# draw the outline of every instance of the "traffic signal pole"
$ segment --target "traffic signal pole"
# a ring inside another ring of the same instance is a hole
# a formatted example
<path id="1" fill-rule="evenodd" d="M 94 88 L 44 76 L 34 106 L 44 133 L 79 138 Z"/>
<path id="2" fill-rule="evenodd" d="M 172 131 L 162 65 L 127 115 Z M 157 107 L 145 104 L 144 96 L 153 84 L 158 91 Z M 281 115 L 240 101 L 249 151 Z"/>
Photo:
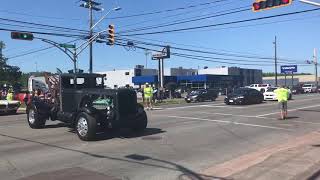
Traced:
<path id="1" fill-rule="evenodd" d="M 274 46 L 275 48 L 275 57 L 274 55 L 275 61 L 275 86 L 278 86 L 278 80 L 277 65 L 277 37 L 275 36 Z"/>
<path id="2" fill-rule="evenodd" d="M 64 48 L 62 48 L 60 44 L 51 40 L 46 39 L 42 38 L 35 38 L 52 45 L 56 47 L 64 53 L 73 61 L 74 69 L 74 73 L 78 72 L 77 71 L 77 58 L 76 49 L 76 45 L 74 45 L 74 52 L 73 52 L 66 47 Z"/>

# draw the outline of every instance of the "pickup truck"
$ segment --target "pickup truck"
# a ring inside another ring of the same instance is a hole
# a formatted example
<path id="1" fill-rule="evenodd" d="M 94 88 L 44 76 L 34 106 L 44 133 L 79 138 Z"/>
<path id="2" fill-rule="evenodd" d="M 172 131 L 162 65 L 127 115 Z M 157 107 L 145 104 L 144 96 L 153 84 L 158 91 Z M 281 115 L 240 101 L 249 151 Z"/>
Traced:
<path id="1" fill-rule="evenodd" d="M 267 91 L 267 89 L 271 87 L 271 85 L 269 84 L 252 84 L 248 86 L 245 87 L 255 89 L 263 93 Z"/>

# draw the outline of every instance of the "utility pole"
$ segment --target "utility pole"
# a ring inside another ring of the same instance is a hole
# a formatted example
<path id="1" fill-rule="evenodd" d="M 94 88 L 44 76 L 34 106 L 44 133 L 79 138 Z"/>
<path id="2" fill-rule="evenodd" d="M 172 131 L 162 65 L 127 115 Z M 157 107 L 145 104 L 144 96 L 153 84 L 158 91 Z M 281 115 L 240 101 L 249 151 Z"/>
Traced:
<path id="1" fill-rule="evenodd" d="M 104 9 L 99 7 L 97 7 L 101 5 L 101 3 L 96 2 L 92 0 L 80 0 L 85 2 L 79 6 L 81 7 L 88 8 L 89 10 L 89 37 L 87 38 L 91 39 L 93 34 L 93 10 L 97 11 L 101 11 Z M 93 71 L 93 48 L 92 41 L 90 41 L 89 44 L 89 73 L 92 73 Z"/>
<path id="2" fill-rule="evenodd" d="M 92 37 L 93 32 L 92 28 L 93 24 L 93 16 L 92 5 L 92 1 L 90 0 L 88 0 L 89 4 L 89 17 L 90 21 L 89 30 L 89 39 L 93 38 Z M 92 42 L 90 42 L 89 49 L 89 73 L 92 73 L 93 71 L 93 49 Z"/>
<path id="3" fill-rule="evenodd" d="M 275 86 L 278 86 L 278 81 L 277 66 L 277 37 L 275 36 L 274 46 L 275 50 L 275 54 L 274 57 L 275 63 L 274 61 L 275 65 Z"/>
<path id="4" fill-rule="evenodd" d="M 315 84 L 317 88 L 318 91 L 318 73 L 317 68 L 318 64 L 317 60 L 318 61 L 316 48 L 314 48 L 314 57 L 313 55 L 314 59 L 314 62 L 313 60 L 315 67 Z"/>
<path id="5" fill-rule="evenodd" d="M 38 72 L 38 64 L 36 60 L 35 64 L 36 72 Z"/>
<path id="6" fill-rule="evenodd" d="M 145 52 L 146 60 L 145 64 L 145 68 L 147 68 L 148 55 L 152 54 L 146 49 Z"/>
<path id="7" fill-rule="evenodd" d="M 3 41 L 0 41 L 0 63 L 1 61 L 5 61 L 5 60 L 3 56 L 3 50 L 5 47 L 5 43 L 4 45 Z"/>

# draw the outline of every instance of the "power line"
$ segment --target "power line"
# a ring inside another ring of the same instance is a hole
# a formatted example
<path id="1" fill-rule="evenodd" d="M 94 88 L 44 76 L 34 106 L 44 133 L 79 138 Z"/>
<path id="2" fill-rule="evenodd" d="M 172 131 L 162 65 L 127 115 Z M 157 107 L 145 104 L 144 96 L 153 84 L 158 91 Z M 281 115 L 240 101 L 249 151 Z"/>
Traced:
<path id="1" fill-rule="evenodd" d="M 45 16 L 41 15 L 37 15 L 25 13 L 18 12 L 5 10 L 0 10 L 0 13 L 4 13 L 13 14 L 25 16 L 36 18 L 54 19 L 57 20 L 72 20 L 76 21 L 74 20 L 79 21 L 83 19 L 76 19 L 74 18 L 68 19 L 61 17 Z"/>
<path id="2" fill-rule="evenodd" d="M 50 28 L 37 27 L 24 25 L 11 24 L 7 23 L 0 23 L 0 25 L 11 26 L 15 27 L 30 28 L 34 29 L 47 30 L 59 32 L 70 32 L 70 30 L 62 30 L 64 29 L 58 30 L 59 29 L 55 30 Z"/>
<path id="3" fill-rule="evenodd" d="M 154 18 L 146 20 L 140 21 L 133 23 L 125 25 L 120 26 L 117 28 L 122 28 L 136 25 L 140 25 L 148 22 L 153 22 L 157 19 L 167 19 L 183 15 L 185 16 L 186 14 L 190 15 L 189 14 L 205 10 L 226 5 L 233 3 L 234 2 L 228 2 L 230 3 L 226 3 L 212 6 L 206 6 L 205 8 L 197 9 L 185 12 L 175 14 L 171 15 L 161 16 L 163 17 Z"/>
<path id="4" fill-rule="evenodd" d="M 243 12 L 251 10 L 249 7 L 248 9 L 246 5 L 245 7 L 230 9 L 231 10 L 226 10 L 215 13 L 213 14 L 215 15 L 204 15 L 206 16 L 201 15 L 200 18 L 196 18 L 187 20 L 177 20 L 170 23 L 167 23 L 155 25 L 138 28 L 124 31 L 121 31 L 117 34 L 132 32 L 143 31 L 151 29 L 155 29 L 158 28 L 171 26 L 188 23 L 192 22 L 199 21 L 212 18 L 224 16 L 234 14 Z M 233 12 L 228 12 L 228 11 L 232 11 Z M 217 14 L 220 13 L 222 14 Z"/>
<path id="5" fill-rule="evenodd" d="M 270 61 L 268 62 L 260 61 L 256 60 L 244 59 L 239 59 L 223 58 L 216 57 L 204 56 L 196 55 L 192 54 L 178 53 L 170 53 L 173 55 L 182 55 L 191 57 L 202 58 L 208 59 L 221 60 L 233 61 L 244 62 L 249 62 L 263 64 L 274 64 L 274 63 Z M 283 61 L 278 61 L 281 62 Z"/>
<path id="6" fill-rule="evenodd" d="M 27 52 L 13 56 L 9 57 L 8 60 L 9 61 L 13 59 L 25 56 L 36 53 L 44 51 L 52 48 L 56 46 L 51 45 L 53 46 L 50 46 L 43 48 Z M 71 41 L 65 42 L 67 43 L 65 44 L 70 43 L 80 40 L 81 39 L 76 39 Z"/>
<path id="7" fill-rule="evenodd" d="M 29 22 L 17 20 L 10 19 L 4 18 L 0 18 L 0 20 L 5 21 L 7 21 L 17 23 L 27 24 L 32 25 L 46 27 L 57 29 L 61 29 L 74 31 L 78 31 L 83 33 L 87 33 L 89 31 L 85 30 L 72 28 L 66 27 L 56 26 L 44 24 L 36 23 Z"/>
<path id="8" fill-rule="evenodd" d="M 263 62 L 255 60 L 256 61 L 251 60 L 241 59 L 220 58 L 218 57 L 202 56 L 198 55 L 181 53 L 171 52 L 171 55 L 192 59 L 194 59 L 212 62 L 227 64 L 238 65 L 251 65 L 253 66 L 258 64 L 260 66 L 268 65 L 273 66 L 273 62 Z M 148 50 L 159 52 L 161 52 L 162 51 L 151 49 L 152 48 L 143 47 L 135 45 L 134 47 L 139 49 Z M 126 44 L 124 43 L 117 43 L 117 45 L 122 46 L 126 46 Z M 285 63 L 281 61 L 280 63 Z M 158 45 L 162 47 L 164 46 Z M 233 61 L 234 62 L 231 62 L 229 61 Z M 287 62 L 286 64 L 288 64 Z"/>
<path id="9" fill-rule="evenodd" d="M 229 1 L 227 0 L 217 0 L 213 1 L 212 3 L 212 1 L 204 3 L 197 4 L 193 5 L 185 6 L 186 7 L 181 7 L 170 9 L 158 11 L 153 12 L 141 13 L 129 15 L 124 16 L 120 16 L 109 18 L 105 18 L 108 19 L 120 19 L 136 17 L 150 15 L 165 13 L 172 12 L 180 10 L 183 10 L 197 7 L 202 6 L 204 6 L 220 2 Z"/>
<path id="10" fill-rule="evenodd" d="M 273 60 L 273 57 L 251 56 L 253 55 L 242 55 L 229 53 L 225 53 L 208 51 L 199 50 L 187 48 L 183 48 L 172 46 L 171 45 L 171 49 L 175 49 L 178 50 L 191 52 L 195 53 L 210 54 L 222 56 L 227 56 L 241 58 L 257 59 L 266 60 Z M 144 41 L 139 41 L 123 38 L 117 38 L 120 40 L 125 40 L 131 41 L 136 43 L 141 44 L 152 46 L 160 47 L 164 47 L 164 45 L 161 45 L 152 43 L 142 42 Z M 295 61 L 295 60 L 279 58 L 281 59 L 278 59 L 284 62 L 291 62 Z M 219 58 L 222 59 L 227 59 L 225 58 Z M 258 62 L 260 62 L 259 60 Z"/>
<path id="11" fill-rule="evenodd" d="M 247 22 L 262 20 L 267 19 L 271 19 L 271 18 L 287 16 L 292 15 L 305 13 L 320 10 L 320 8 L 314 8 L 316 9 L 311 9 L 307 10 L 299 11 L 288 13 L 281 14 L 269 16 L 267 16 L 256 18 L 242 20 L 236 21 L 227 22 L 223 23 L 206 25 L 201 26 L 197 26 L 185 28 L 174 29 L 170 30 L 158 31 L 142 33 L 130 34 L 122 34 L 122 36 L 134 36 L 147 35 L 158 34 L 174 32 L 185 31 L 197 29 L 201 29 L 211 27 L 222 26 L 226 25 L 242 23 Z"/>
<path id="12" fill-rule="evenodd" d="M 0 28 L 0 31 L 4 31 L 13 32 L 13 31 L 26 32 L 35 34 L 48 35 L 58 36 L 67 37 L 75 37 L 80 38 L 78 37 L 85 38 L 85 36 L 84 35 L 70 34 L 55 33 L 51 32 L 44 32 L 34 31 L 22 30 L 12 29 Z"/>

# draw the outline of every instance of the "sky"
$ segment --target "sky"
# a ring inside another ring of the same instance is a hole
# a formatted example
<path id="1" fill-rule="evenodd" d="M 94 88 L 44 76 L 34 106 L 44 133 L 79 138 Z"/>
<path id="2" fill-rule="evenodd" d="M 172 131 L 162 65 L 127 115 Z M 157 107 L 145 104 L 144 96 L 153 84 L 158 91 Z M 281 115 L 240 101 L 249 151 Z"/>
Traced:
<path id="1" fill-rule="evenodd" d="M 280 58 L 294 60 L 289 63 L 305 64 L 305 60 L 312 60 L 314 48 L 320 49 L 320 38 L 319 34 L 320 10 L 312 12 L 264 20 L 187 31 L 149 35 L 130 36 L 126 38 L 141 41 L 162 45 L 206 51 L 265 57 L 274 57 L 274 39 L 277 35 L 277 53 Z M 106 30 L 109 24 L 114 24 L 116 32 L 173 22 L 179 20 L 188 20 L 195 17 L 209 15 L 219 12 L 242 7 L 250 8 L 253 2 L 252 0 L 222 0 L 216 3 L 163 13 L 125 18 L 115 18 L 125 16 L 173 9 L 217 1 L 217 0 L 112 0 L 97 0 L 105 10 L 101 12 L 94 12 L 94 20 L 97 21 L 112 8 L 121 7 L 121 11 L 113 11 L 96 27 L 95 31 Z M 78 29 L 88 30 L 89 26 L 88 10 L 79 6 L 81 2 L 74 0 L 34 0 L 30 1 L 13 0 L 2 2 L 0 9 L 0 18 Z M 55 72 L 57 67 L 65 72 L 73 67 L 71 60 L 63 53 L 56 48 L 52 48 L 41 52 L 15 58 L 15 56 L 50 46 L 42 41 L 36 39 L 32 41 L 12 40 L 9 32 L 0 30 L 0 41 L 4 41 L 6 45 L 3 54 L 9 58 L 8 63 L 20 67 L 23 72 L 37 71 L 48 71 Z M 110 46 L 100 43 L 95 43 L 93 51 L 93 68 L 94 72 L 116 69 L 132 69 L 136 64 L 146 65 L 146 56 L 144 50 L 132 48 L 128 49 L 121 46 Z M 168 30 L 223 23 L 286 13 L 316 8 L 315 6 L 304 4 L 296 0 L 289 6 L 258 12 L 247 11 L 178 25 L 135 32 L 131 33 L 141 33 Z M 165 61 L 165 67 L 204 68 L 202 67 L 236 66 L 247 68 L 261 69 L 265 72 L 274 72 L 274 66 L 271 59 L 249 59 L 252 65 L 227 64 L 223 63 L 201 61 L 196 59 L 187 59 L 182 57 L 173 56 Z M 53 32 L 55 31 L 40 29 L 31 25 L 18 24 L 0 20 L 1 28 L 30 31 Z M 87 71 L 89 67 L 89 50 L 85 49 L 78 57 L 78 67 Z M 244 63 L 243 60 L 249 60 L 239 58 L 173 50 L 171 52 L 187 53 L 193 55 L 238 59 L 240 60 L 232 63 Z M 74 38 L 40 35 L 35 36 L 52 40 L 60 43 L 71 42 Z M 298 72 L 313 73 L 315 68 L 311 65 L 298 65 Z M 147 58 L 148 68 L 157 68 L 157 62 L 151 59 L 150 54 Z M 79 34 L 78 32 L 66 31 L 54 33 L 62 33 Z M 78 40 L 75 45 L 79 46 L 85 40 Z M 150 47 L 155 50 L 161 47 Z M 31 27 L 20 27 L 22 25 Z M 287 63 L 279 63 L 284 65 Z"/>

